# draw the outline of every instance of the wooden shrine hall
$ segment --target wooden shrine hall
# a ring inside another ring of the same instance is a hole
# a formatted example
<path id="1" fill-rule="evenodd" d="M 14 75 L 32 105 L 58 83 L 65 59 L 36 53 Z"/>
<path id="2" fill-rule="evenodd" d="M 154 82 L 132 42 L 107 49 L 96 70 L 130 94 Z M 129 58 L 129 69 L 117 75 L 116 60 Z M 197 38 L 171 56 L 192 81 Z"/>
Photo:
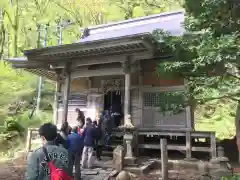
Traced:
<path id="1" fill-rule="evenodd" d="M 184 32 L 182 25 L 184 18 L 184 12 L 172 12 L 170 13 L 165 13 L 113 23 L 91 27 L 85 29 L 82 38 L 76 43 L 69 44 L 36 49 L 27 50 L 23 53 L 27 58 L 14 58 L 8 59 L 14 68 L 22 68 L 28 71 L 57 82 L 54 115 L 54 122 L 59 125 L 64 121 L 68 121 L 70 125 L 76 124 L 76 119 L 77 115 L 74 109 L 79 108 L 84 112 L 86 117 L 90 117 L 94 119 L 98 113 L 110 107 L 114 102 L 122 107 L 125 121 L 130 115 L 132 123 L 137 129 L 138 136 L 148 137 L 163 136 L 169 136 L 184 137 L 184 144 L 169 144 L 167 149 L 172 150 L 186 151 L 186 157 L 191 158 L 191 151 L 209 152 L 212 157 L 216 157 L 216 141 L 214 132 L 204 132 L 194 131 L 194 118 L 191 118 L 191 107 L 187 107 L 182 113 L 171 115 L 165 115 L 160 111 L 156 105 L 167 101 L 161 94 L 171 91 L 186 91 L 185 80 L 180 78 L 168 80 L 163 77 L 158 77 L 155 72 L 155 68 L 162 55 L 156 51 L 156 45 L 152 39 L 151 34 L 154 30 L 159 29 L 170 32 L 174 36 L 181 36 Z M 160 145 L 145 141 L 139 138 L 138 148 L 160 149 Z M 192 140 L 195 138 L 204 138 L 208 139 L 209 147 L 203 146 L 193 146 Z M 114 133 L 122 133 L 118 131 Z"/>

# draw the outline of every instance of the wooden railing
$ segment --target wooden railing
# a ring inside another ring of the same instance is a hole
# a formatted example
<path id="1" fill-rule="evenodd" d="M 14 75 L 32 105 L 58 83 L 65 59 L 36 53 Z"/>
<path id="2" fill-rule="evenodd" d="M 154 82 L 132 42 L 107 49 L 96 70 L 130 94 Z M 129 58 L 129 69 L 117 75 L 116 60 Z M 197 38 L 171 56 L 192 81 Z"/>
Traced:
<path id="1" fill-rule="evenodd" d="M 31 152 L 32 144 L 32 140 L 35 135 L 37 137 L 38 136 L 37 132 L 38 134 L 38 129 L 36 128 L 29 128 L 28 131 L 26 142 L 26 152 Z"/>
<path id="2" fill-rule="evenodd" d="M 145 142 L 141 138 L 141 137 L 145 137 L 158 136 L 162 138 L 166 138 L 175 136 L 176 137 L 185 137 L 186 141 L 185 140 L 185 144 L 180 144 L 168 143 L 167 149 L 170 150 L 186 151 L 186 158 L 191 158 L 192 156 L 192 151 L 203 152 L 208 152 L 210 153 L 212 158 L 216 157 L 217 156 L 216 151 L 216 141 L 215 132 L 205 131 L 201 131 L 179 130 L 162 130 L 151 128 L 139 128 L 135 133 L 136 139 L 135 144 L 135 148 L 138 149 L 160 149 L 159 143 Z M 29 152 L 31 151 L 31 147 L 32 141 L 33 138 L 37 138 L 37 135 L 38 129 L 34 128 L 30 128 L 29 127 L 28 132 L 26 147 L 26 151 Z M 192 143 L 194 138 L 195 139 L 197 138 L 202 138 L 209 139 L 210 143 L 208 147 L 204 146 L 199 146 Z M 123 131 L 118 129 L 114 129 L 113 133 L 112 131 L 112 136 L 123 137 L 124 133 Z"/>
<path id="3" fill-rule="evenodd" d="M 215 132 L 208 131 L 178 130 L 162 130 L 154 128 L 140 128 L 135 132 L 137 137 L 136 140 L 136 149 L 160 149 L 159 142 L 157 143 L 143 141 L 141 137 L 151 137 L 158 136 L 162 138 L 175 137 L 182 137 L 185 139 L 185 143 L 181 144 L 168 143 L 168 150 L 172 150 L 185 151 L 186 153 L 186 158 L 191 158 L 192 156 L 192 151 L 203 152 L 209 152 L 212 158 L 216 157 L 216 141 Z M 194 139 L 202 139 L 202 138 L 206 139 L 208 143 L 204 143 L 208 145 L 208 146 L 197 145 L 199 144 L 197 143 L 192 143 Z M 113 133 L 112 132 L 113 136 L 123 136 L 123 132 L 117 129 L 115 129 Z"/>
<path id="4" fill-rule="evenodd" d="M 38 128 L 28 128 L 28 130 L 26 142 L 26 152 L 31 152 L 32 150 L 32 142 L 35 138 L 35 140 L 40 140 L 40 137 L 38 135 Z"/>

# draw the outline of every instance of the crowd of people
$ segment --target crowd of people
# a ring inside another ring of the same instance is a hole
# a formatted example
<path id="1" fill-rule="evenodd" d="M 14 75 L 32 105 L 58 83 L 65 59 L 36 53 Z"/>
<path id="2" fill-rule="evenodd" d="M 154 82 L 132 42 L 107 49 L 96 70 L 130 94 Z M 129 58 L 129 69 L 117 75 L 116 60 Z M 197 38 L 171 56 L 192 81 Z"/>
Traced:
<path id="1" fill-rule="evenodd" d="M 68 123 L 69 122 L 64 122 L 61 127 L 60 132 L 58 132 L 57 128 L 54 124 L 50 123 L 43 124 L 39 129 L 39 134 L 43 142 L 43 146 L 32 153 L 28 161 L 28 165 L 26 175 L 26 180 L 55 180 L 59 179 L 64 180 L 68 180 L 73 179 L 73 167 L 75 167 L 75 171 L 74 180 L 81 180 L 81 170 L 86 168 L 91 169 L 94 161 L 94 157 L 96 156 L 97 160 L 101 161 L 101 153 L 104 146 L 110 146 L 109 141 L 112 128 L 119 125 L 120 123 L 119 113 L 111 112 L 107 110 L 103 112 L 101 116 L 97 117 L 94 121 L 92 119 L 88 118 L 85 119 L 84 113 L 80 109 L 76 109 L 77 117 L 77 126 L 71 128 Z"/>

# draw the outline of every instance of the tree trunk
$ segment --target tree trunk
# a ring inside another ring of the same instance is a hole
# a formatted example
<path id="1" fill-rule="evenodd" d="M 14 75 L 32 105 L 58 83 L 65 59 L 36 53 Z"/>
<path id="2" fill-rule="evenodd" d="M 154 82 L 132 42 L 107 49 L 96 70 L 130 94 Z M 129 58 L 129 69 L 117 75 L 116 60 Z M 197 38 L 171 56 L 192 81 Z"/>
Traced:
<path id="1" fill-rule="evenodd" d="M 18 42 L 18 37 L 17 33 L 19 32 L 17 32 L 18 30 L 14 28 L 12 30 L 12 49 L 11 56 L 13 57 L 17 57 L 18 51 L 17 52 L 18 48 L 17 44 Z"/>
<path id="2" fill-rule="evenodd" d="M 6 34 L 4 23 L 4 17 L 5 13 L 2 9 L 1 15 L 2 19 L 1 18 L 0 20 L 3 20 L 1 21 L 0 30 L 0 61 L 3 55 L 4 51 L 5 38 Z"/>
<path id="3" fill-rule="evenodd" d="M 236 133 L 236 139 L 237 143 L 236 141 L 237 144 L 239 154 L 238 152 L 239 155 L 240 153 L 240 102 L 238 102 L 236 113 L 235 121 Z M 239 157 L 239 163 L 240 161 L 240 155 Z"/>
<path id="4" fill-rule="evenodd" d="M 13 9 L 15 12 L 14 14 L 13 12 L 12 31 L 12 52 L 11 56 L 13 57 L 17 57 L 18 53 L 18 38 L 19 22 L 19 7 L 18 0 L 16 0 L 15 4 L 13 5 Z"/>

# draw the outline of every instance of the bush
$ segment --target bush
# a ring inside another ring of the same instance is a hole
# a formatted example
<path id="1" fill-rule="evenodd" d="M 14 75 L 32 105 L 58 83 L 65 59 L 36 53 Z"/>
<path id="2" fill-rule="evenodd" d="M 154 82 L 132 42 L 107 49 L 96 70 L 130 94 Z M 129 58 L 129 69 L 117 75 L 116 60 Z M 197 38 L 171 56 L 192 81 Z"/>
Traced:
<path id="1" fill-rule="evenodd" d="M 39 127 L 43 123 L 51 121 L 51 116 L 53 116 L 49 114 L 53 112 L 45 113 L 47 112 L 42 112 L 40 111 L 38 115 L 34 115 L 30 120 L 29 116 L 30 112 L 28 111 L 26 111 L 21 114 L 17 115 L 18 116 L 9 117 L 5 120 L 4 131 L 6 132 L 10 132 L 15 131 L 23 135 L 24 132 L 26 132 L 27 128 L 35 128 Z"/>
<path id="2" fill-rule="evenodd" d="M 21 134 L 23 133 L 25 129 L 24 128 L 17 120 L 11 117 L 9 117 L 5 122 L 5 131 L 10 132 L 16 131 L 17 132 Z"/>

